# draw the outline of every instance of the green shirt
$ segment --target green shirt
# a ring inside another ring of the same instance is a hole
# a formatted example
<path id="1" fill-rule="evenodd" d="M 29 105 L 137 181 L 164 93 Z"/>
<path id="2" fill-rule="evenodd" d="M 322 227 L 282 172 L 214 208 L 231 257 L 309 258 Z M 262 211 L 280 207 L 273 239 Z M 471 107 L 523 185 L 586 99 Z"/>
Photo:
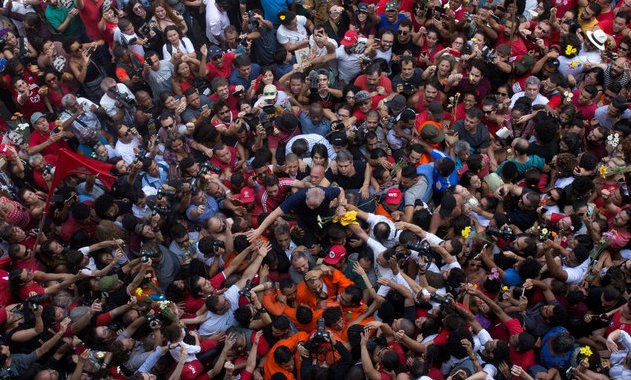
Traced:
<path id="1" fill-rule="evenodd" d="M 342 273 L 349 279 L 355 283 L 355 285 L 356 285 L 362 289 L 366 289 L 367 288 L 365 283 L 360 275 L 356 273 L 353 269 L 353 261 L 348 260 L 350 261 L 347 262 L 346 268 Z"/>
<path id="2" fill-rule="evenodd" d="M 59 27 L 66 19 L 71 10 L 75 7 L 74 5 L 69 9 L 60 4 L 57 8 L 50 5 L 46 7 L 45 15 L 51 26 L 57 31 Z M 85 33 L 85 29 L 80 17 L 77 14 L 70 22 L 66 29 L 62 34 L 67 37 L 80 39 Z"/>

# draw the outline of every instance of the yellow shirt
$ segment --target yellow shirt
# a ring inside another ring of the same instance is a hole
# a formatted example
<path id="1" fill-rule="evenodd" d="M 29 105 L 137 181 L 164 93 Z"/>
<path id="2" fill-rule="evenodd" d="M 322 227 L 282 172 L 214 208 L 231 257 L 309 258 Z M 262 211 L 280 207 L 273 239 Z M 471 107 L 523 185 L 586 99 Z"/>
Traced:
<path id="1" fill-rule="evenodd" d="M 591 31 L 595 28 L 594 27 L 598 24 L 598 21 L 595 17 L 592 21 L 586 22 L 581 18 L 581 16 L 585 8 L 586 7 L 581 7 L 579 10 L 578 19 L 579 25 L 580 23 L 581 28 L 584 32 Z"/>

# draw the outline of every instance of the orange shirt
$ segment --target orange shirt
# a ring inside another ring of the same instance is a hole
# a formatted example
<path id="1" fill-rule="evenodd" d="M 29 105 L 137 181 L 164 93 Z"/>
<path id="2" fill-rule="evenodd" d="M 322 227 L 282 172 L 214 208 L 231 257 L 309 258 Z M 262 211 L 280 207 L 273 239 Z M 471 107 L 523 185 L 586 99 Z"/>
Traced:
<path id="1" fill-rule="evenodd" d="M 273 346 L 268 355 L 264 367 L 264 380 L 270 380 L 273 374 L 279 372 L 285 375 L 288 380 L 296 380 L 294 373 L 288 371 L 275 362 L 274 357 L 275 350 L 280 346 L 284 346 L 290 349 L 294 354 L 295 358 L 300 356 L 295 353 L 297 345 L 301 342 L 308 340 L 308 334 L 304 332 L 299 332 L 290 337 L 279 341 Z M 298 363 L 296 362 L 295 373 L 299 373 Z"/>
<path id="2" fill-rule="evenodd" d="M 334 269 L 332 275 L 322 275 L 321 277 L 327 292 L 329 301 L 335 302 L 338 294 L 344 291 L 346 287 L 355 284 L 345 276 L 341 271 Z M 316 295 L 311 292 L 304 281 L 297 285 L 296 300 L 297 304 L 303 304 L 313 309 L 318 308 L 318 300 Z"/>
<path id="3" fill-rule="evenodd" d="M 378 204 L 378 205 L 374 212 L 376 215 L 380 215 L 385 217 L 392 221 L 392 222 L 396 222 L 389 212 L 384 208 L 382 204 Z"/>

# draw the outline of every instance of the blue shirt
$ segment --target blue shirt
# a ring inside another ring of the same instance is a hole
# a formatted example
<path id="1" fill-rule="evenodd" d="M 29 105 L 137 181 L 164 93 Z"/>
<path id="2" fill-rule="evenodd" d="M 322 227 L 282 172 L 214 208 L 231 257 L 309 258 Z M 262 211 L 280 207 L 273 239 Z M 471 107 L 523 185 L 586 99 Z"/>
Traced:
<path id="1" fill-rule="evenodd" d="M 279 26 L 278 12 L 285 10 L 289 10 L 289 5 L 293 3 L 293 0 L 268 0 L 264 1 L 260 1 L 264 12 L 264 18 L 269 21 L 273 23 L 275 26 Z"/>
<path id="2" fill-rule="evenodd" d="M 384 14 L 380 15 L 380 21 L 377 25 L 377 30 L 379 31 L 385 28 L 390 28 L 396 31 L 398 30 L 399 25 L 400 21 L 407 17 L 400 13 L 399 12 L 397 21 L 395 23 L 391 23 L 386 19 L 386 15 Z"/>
<path id="3" fill-rule="evenodd" d="M 255 79 L 260 75 L 260 67 L 257 63 L 252 63 L 251 66 L 250 78 L 243 78 L 236 67 L 235 68 L 230 76 L 229 81 L 230 85 L 242 85 L 246 91 L 250 88 L 251 82 Z"/>
<path id="4" fill-rule="evenodd" d="M 191 221 L 202 224 L 206 224 L 207 221 L 219 211 L 219 207 L 217 201 L 210 195 L 206 194 L 205 196 L 207 201 L 205 205 L 206 207 L 203 213 L 199 217 L 195 218 L 192 217 L 191 212 L 197 208 L 198 206 L 192 204 L 187 208 L 186 213 L 187 218 Z"/>
<path id="5" fill-rule="evenodd" d="M 301 125 L 301 129 L 303 134 L 318 134 L 322 136 L 326 136 L 331 129 L 331 121 L 323 117 L 321 121 L 316 125 L 314 125 L 312 120 L 307 113 L 302 112 L 299 116 L 299 120 Z"/>

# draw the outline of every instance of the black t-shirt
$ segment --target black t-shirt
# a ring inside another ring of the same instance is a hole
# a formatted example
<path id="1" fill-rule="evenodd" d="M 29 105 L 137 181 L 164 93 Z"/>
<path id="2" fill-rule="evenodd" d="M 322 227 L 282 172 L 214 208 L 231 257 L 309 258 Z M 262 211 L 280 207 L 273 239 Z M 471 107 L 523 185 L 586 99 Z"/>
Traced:
<path id="1" fill-rule="evenodd" d="M 366 163 L 357 160 L 353 162 L 355 170 L 355 174 L 350 177 L 344 176 L 340 174 L 334 175 L 330 168 L 328 169 L 325 176 L 331 182 L 336 181 L 339 187 L 346 189 L 356 190 L 361 188 L 364 182 L 365 176 Z"/>

